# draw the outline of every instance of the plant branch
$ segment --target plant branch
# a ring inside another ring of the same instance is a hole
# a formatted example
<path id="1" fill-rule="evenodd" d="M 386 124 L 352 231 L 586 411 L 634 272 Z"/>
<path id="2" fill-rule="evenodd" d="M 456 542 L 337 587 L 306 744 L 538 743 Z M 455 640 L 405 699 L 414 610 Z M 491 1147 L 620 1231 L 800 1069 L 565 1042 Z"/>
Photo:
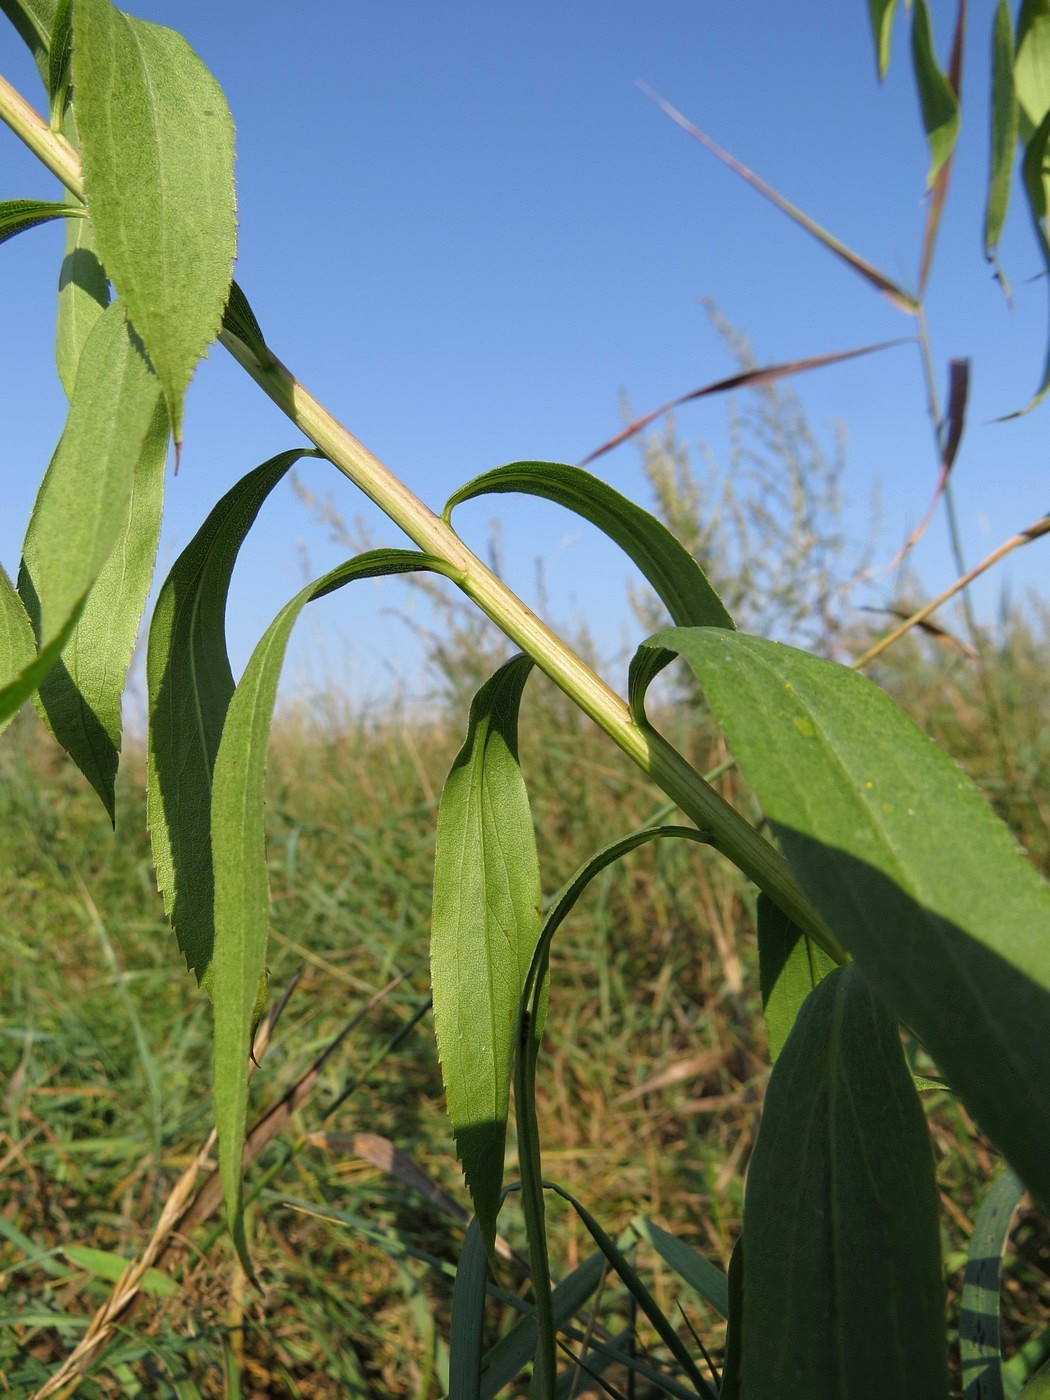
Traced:
<path id="1" fill-rule="evenodd" d="M 724 800 L 657 731 L 635 724 L 624 701 L 468 548 L 447 522 L 438 516 L 322 406 L 277 358 L 265 366 L 237 336 L 224 329 L 218 339 L 290 420 L 421 549 L 447 561 L 461 574 L 457 585 L 699 826 L 711 834 L 711 842 L 778 905 L 787 916 L 840 963 L 849 957 L 802 892 L 782 855 Z M 0 88 L 0 116 L 75 196 L 85 198 L 78 154 L 5 81 Z"/>

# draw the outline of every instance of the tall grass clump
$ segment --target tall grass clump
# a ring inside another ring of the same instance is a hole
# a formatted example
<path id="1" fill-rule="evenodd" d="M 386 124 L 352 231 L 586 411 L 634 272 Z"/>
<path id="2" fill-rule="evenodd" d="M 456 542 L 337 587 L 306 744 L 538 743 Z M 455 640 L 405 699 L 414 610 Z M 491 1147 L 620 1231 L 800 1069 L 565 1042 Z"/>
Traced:
<path id="1" fill-rule="evenodd" d="M 0 203 L 0 239 L 65 220 L 55 355 L 69 410 L 26 528 L 19 568 L 0 574 L 0 701 L 6 980 L 2 1366 L 8 1390 L 23 1395 L 574 1395 L 596 1385 L 612 1393 L 787 1400 L 1039 1396 L 1048 1382 L 1046 1207 L 1050 1199 L 1050 899 L 1046 882 L 1045 617 L 1013 611 L 989 634 L 966 590 L 984 570 L 1050 531 L 1042 515 L 970 570 L 962 557 L 951 486 L 969 399 L 970 362 L 951 360 L 942 411 L 924 303 L 958 135 L 964 6 L 942 68 L 925 0 L 911 5 L 913 67 L 930 155 L 928 210 L 914 286 L 888 276 L 835 239 L 663 102 L 672 118 L 908 318 L 936 441 L 937 491 L 960 577 L 936 598 L 887 598 L 888 628 L 862 627 L 850 605 L 867 563 L 842 551 L 839 457 L 826 457 L 780 380 L 885 349 L 869 345 L 761 367 L 725 327 L 736 372 L 685 397 L 744 392 L 735 452 L 721 481 L 694 476 L 670 439 L 649 459 L 655 514 L 576 465 L 523 460 L 475 476 L 435 513 L 322 406 L 270 347 L 234 272 L 233 122 L 219 85 L 180 36 L 97 0 L 0 0 L 41 74 L 45 115 L 2 82 L 0 116 L 61 184 L 61 198 Z M 449 626 L 430 654 L 457 720 L 274 713 L 290 631 L 313 600 L 388 574 L 421 582 Z M 578 514 L 619 546 L 645 579 L 638 606 L 653 630 L 632 654 L 622 695 L 599 674 L 583 633 L 548 626 L 458 534 L 456 511 L 468 499 L 533 494 Z M 217 500 L 201 501 L 201 526 L 164 577 L 148 626 L 145 745 L 122 737 L 121 698 L 154 567 L 169 446 L 182 453 L 185 391 L 204 350 L 217 340 L 290 421 L 296 436 Z M 267 497 L 306 455 L 366 493 L 412 547 L 363 547 L 288 599 L 235 679 L 225 647 L 230 578 Z M 984 244 L 994 261 L 1016 170 L 1046 257 L 1049 26 L 1040 6 L 1001 1 L 990 44 L 993 137 Z M 895 7 L 869 5 L 879 76 L 888 66 Z M 650 688 L 674 661 L 687 684 Z M 658 409 L 591 454 L 638 434 Z M 921 527 L 893 563 L 908 567 Z M 960 618 L 930 620 L 955 597 Z"/>

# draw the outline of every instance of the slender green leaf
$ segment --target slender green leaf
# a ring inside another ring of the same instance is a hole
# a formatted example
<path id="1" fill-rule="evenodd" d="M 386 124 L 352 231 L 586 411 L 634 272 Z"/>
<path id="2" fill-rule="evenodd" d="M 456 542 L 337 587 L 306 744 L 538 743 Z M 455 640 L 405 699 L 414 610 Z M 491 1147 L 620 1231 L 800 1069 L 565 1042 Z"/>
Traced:
<path id="1" fill-rule="evenodd" d="M 468 1227 L 461 1252 L 453 1291 L 449 1343 L 449 1394 L 463 1400 L 481 1400 L 484 1309 L 488 1271 L 488 1261 L 479 1221 L 475 1216 Z"/>
<path id="2" fill-rule="evenodd" d="M 510 1081 L 521 995 L 540 929 L 540 879 L 531 811 L 517 756 L 517 719 L 522 690 L 534 663 L 519 655 L 501 667 L 477 693 L 471 706 L 466 740 L 446 779 L 439 807 L 436 837 L 431 953 L 435 1030 L 449 1114 L 460 1160 L 490 1258 L 493 1251 L 502 1186 Z"/>
<path id="3" fill-rule="evenodd" d="M 920 43 L 916 67 L 921 76 L 919 80 L 920 93 L 926 90 L 927 79 L 932 80 L 937 91 L 931 103 L 923 103 L 924 114 L 932 106 L 934 119 L 945 94 L 927 70 L 926 59 L 931 60 L 932 68 L 946 89 L 948 97 L 955 106 L 956 116 L 953 135 L 944 158 L 931 180 L 920 259 L 918 290 L 920 298 L 925 294 L 934 251 L 950 184 L 954 151 L 959 129 L 959 95 L 961 83 L 966 16 L 966 0 L 957 0 L 956 21 L 948 67 L 943 75 L 939 74 L 933 53 L 928 12 L 925 21 L 929 46 Z M 915 22 L 920 22 L 916 11 Z"/>
<path id="4" fill-rule="evenodd" d="M 1000 1308 L 1003 1256 L 1009 1234 L 1011 1220 L 1024 1192 L 1020 1179 L 1009 1166 L 1005 1166 L 985 1197 L 975 1223 L 968 1247 L 964 1282 L 960 1306 L 959 1331 L 960 1358 L 965 1400 L 1003 1400 L 1004 1394 L 1000 1345 Z"/>
<path id="5" fill-rule="evenodd" d="M 168 436 L 168 418 L 163 403 L 157 402 L 153 422 L 142 447 L 126 516 L 115 546 L 92 588 L 58 664 L 41 680 L 36 707 L 56 740 L 70 753 L 101 799 L 111 820 L 115 822 L 115 785 L 121 741 L 121 715 L 124 684 L 151 583 L 160 530 Z"/>
<path id="6" fill-rule="evenodd" d="M 138 463 L 160 399 L 160 387 L 127 325 L 121 305 L 115 304 L 99 319 L 84 348 L 82 362 L 63 435 L 40 488 L 25 539 L 18 586 L 42 653 L 47 652 L 59 637 L 68 637 L 80 608 L 124 529 Z"/>
<path id="7" fill-rule="evenodd" d="M 481 1400 L 491 1400 L 527 1366 L 535 1354 L 537 1333 L 535 1314 L 529 1313 L 520 1319 L 484 1356 L 485 1368 L 481 1384 Z M 552 1314 L 555 1327 L 562 1331 L 595 1292 L 604 1275 L 605 1261 L 600 1251 L 596 1251 L 555 1287 L 552 1294 Z"/>
<path id="8" fill-rule="evenodd" d="M 757 922 L 761 992 L 771 1061 L 775 1063 L 802 1006 L 811 991 L 837 964 L 772 903 L 764 893 L 758 895 Z"/>
<path id="9" fill-rule="evenodd" d="M 1036 1195 L 1050 1202 L 1050 972 L 1050 891 L 965 776 L 877 687 L 853 671 L 776 643 L 714 628 L 659 632 L 644 645 L 679 650 L 702 682 L 738 763 L 760 800 L 802 888 L 896 1014 L 918 1034 L 951 1084 Z"/>
<path id="10" fill-rule="evenodd" d="M 753 188 L 819 242 L 901 310 L 915 315 L 921 306 L 918 299 L 842 243 L 782 196 L 752 171 L 724 150 L 678 111 L 644 84 L 639 84 L 669 117 Z"/>
<path id="11" fill-rule="evenodd" d="M 1026 198 L 1046 268 L 1050 272 L 1050 154 L 1050 109 L 1027 145 L 1022 164 L 1022 174 Z M 1050 345 L 1048 349 L 1041 383 L 1024 412 L 1030 411 L 1040 403 L 1050 389 Z"/>
<path id="12" fill-rule="evenodd" d="M 888 71 L 890 60 L 892 32 L 897 0 L 868 0 L 869 15 L 875 50 L 878 77 L 880 81 L 884 80 Z"/>
<path id="13" fill-rule="evenodd" d="M 730 1259 L 727 1277 L 729 1308 L 726 1344 L 719 1396 L 719 1400 L 740 1400 L 741 1382 L 743 1303 L 744 1246 L 743 1235 L 739 1235 L 735 1244 Z"/>
<path id="14" fill-rule="evenodd" d="M 1047 1359 L 1029 1378 L 1020 1396 L 1020 1400 L 1050 1400 L 1050 1359 Z"/>
<path id="15" fill-rule="evenodd" d="M 267 745 L 281 667 L 290 633 L 304 605 L 357 579 L 423 570 L 457 576 L 446 562 L 419 553 L 401 550 L 375 550 L 351 560 L 300 591 L 278 615 L 256 647 L 229 704 L 214 765 L 211 807 L 214 881 L 214 943 L 211 984 L 214 1013 L 214 1100 L 219 1142 L 219 1163 L 229 1225 L 242 1264 L 250 1272 L 241 1203 L 241 1174 L 247 1110 L 247 1068 L 261 987 L 265 988 L 265 956 L 269 917 L 269 896 L 266 870 L 263 800 Z"/>
<path id="16" fill-rule="evenodd" d="M 62 1251 L 74 1266 L 110 1283 L 117 1283 L 128 1269 L 132 1262 L 117 1254 L 90 1246 L 72 1245 L 65 1247 Z M 160 1297 L 169 1297 L 178 1293 L 179 1287 L 173 1278 L 151 1267 L 143 1274 L 140 1286 L 145 1293 Z"/>
<path id="17" fill-rule="evenodd" d="M 933 42 L 931 23 L 926 0 L 913 0 L 913 15 L 911 37 L 913 65 L 925 132 L 930 152 L 930 163 L 927 178 L 927 188 L 932 189 L 939 173 L 954 151 L 959 129 L 959 103 L 951 85 L 938 64 Z"/>
<path id="18" fill-rule="evenodd" d="M 548 1182 L 546 1186 L 573 1207 L 612 1269 L 620 1278 L 655 1330 L 704 1400 L 716 1400 L 716 1394 L 700 1373 L 691 1355 L 619 1246 L 605 1231 L 578 1199 L 557 1184 Z"/>
<path id="19" fill-rule="evenodd" d="M 0 728 L 5 727 L 12 717 L 26 700 L 30 699 L 52 667 L 56 664 L 71 633 L 86 599 L 86 593 L 76 604 L 59 633 L 34 656 L 32 660 L 12 679 L 0 688 Z"/>
<path id="20" fill-rule="evenodd" d="M 729 1292 L 727 1274 L 692 1247 L 644 1217 L 638 1216 L 632 1222 L 632 1227 L 641 1238 L 651 1245 L 677 1275 L 724 1318 L 729 1317 Z"/>
<path id="21" fill-rule="evenodd" d="M 57 5 L 55 0 L 0 0 L 0 11 L 7 15 L 32 54 L 45 87 L 48 85 L 50 40 Z"/>
<path id="22" fill-rule="evenodd" d="M 1017 20 L 1013 77 L 1017 106 L 1018 133 L 1023 146 L 1027 148 L 1050 108 L 1050 3 L 1046 0 L 1022 0 Z"/>
<path id="23" fill-rule="evenodd" d="M 229 299 L 223 314 L 223 328 L 237 336 L 255 355 L 261 365 L 267 367 L 273 364 L 274 358 L 266 344 L 259 324 L 244 292 L 235 280 L 231 283 Z"/>
<path id="24" fill-rule="evenodd" d="M 148 736 L 147 814 L 158 885 L 181 952 L 200 983 L 208 985 L 214 942 L 214 886 L 211 833 L 212 773 L 234 684 L 226 649 L 225 612 L 231 578 L 238 551 L 270 491 L 305 452 L 299 448 L 279 454 L 245 476 L 222 497 L 173 566 L 160 591 L 153 614 L 147 650 Z"/>
<path id="25" fill-rule="evenodd" d="M 1014 53 L 1011 16 L 1007 0 L 997 0 L 993 23 L 991 49 L 991 128 L 990 161 L 984 234 L 984 256 L 995 265 L 996 275 L 1005 290 L 1010 292 L 998 262 L 998 247 L 1006 220 L 1018 133 L 1018 106 L 1014 86 Z"/>
<path id="26" fill-rule="evenodd" d="M 743 1225 L 747 1256 L 742 1316 L 740 1374 L 742 1395 L 790 1400 L 947 1400 L 948 1383 L 936 1186 L 927 1126 L 905 1063 L 896 1021 L 869 989 L 859 968 L 852 966 L 831 971 L 806 1002 L 772 1073 L 747 1181 Z"/>
<path id="27" fill-rule="evenodd" d="M 5 696 L 8 687 L 35 661 L 36 651 L 31 621 L 19 596 L 5 570 L 0 564 L 0 697 Z M 7 726 L 15 711 L 0 707 L 0 733 Z"/>
<path id="28" fill-rule="evenodd" d="M 89 217 L 67 223 L 65 252 L 59 276 L 56 339 L 56 362 L 60 378 L 67 395 L 71 395 L 83 346 L 100 314 L 107 308 L 111 299 L 109 281 L 98 255 L 93 225 Z M 66 110 L 62 131 L 74 144 L 78 144 L 75 109 L 70 105 Z M 66 203 L 83 211 L 83 206 L 67 191 Z"/>
<path id="29" fill-rule="evenodd" d="M 39 224 L 63 217 L 80 220 L 85 214 L 84 206 L 27 199 L 17 199 L 0 202 L 0 244 L 26 230 Z"/>
<path id="30" fill-rule="evenodd" d="M 129 17 L 106 0 L 75 0 L 73 66 L 85 187 L 101 259 L 145 345 L 164 390 L 176 445 L 181 443 L 184 394 L 196 364 L 219 331 L 230 288 L 236 245 L 232 120 L 220 87 L 181 36 L 168 29 Z"/>

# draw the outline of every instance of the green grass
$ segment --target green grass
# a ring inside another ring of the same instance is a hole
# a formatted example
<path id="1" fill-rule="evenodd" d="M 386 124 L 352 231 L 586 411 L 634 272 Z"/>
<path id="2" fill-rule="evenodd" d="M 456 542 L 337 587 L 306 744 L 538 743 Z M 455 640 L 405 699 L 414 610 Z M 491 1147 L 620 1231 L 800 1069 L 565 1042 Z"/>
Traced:
<path id="1" fill-rule="evenodd" d="M 224 1395 L 227 1358 L 248 1396 L 442 1395 L 452 1275 L 463 1224 L 351 1150 L 350 1133 L 385 1137 L 454 1202 L 466 1201 L 450 1145 L 429 1018 L 404 1033 L 428 991 L 426 966 L 434 824 L 442 777 L 461 740 L 465 715 L 424 723 L 406 716 L 321 723 L 305 712 L 284 715 L 273 742 L 268 791 L 268 839 L 273 908 L 269 962 L 274 996 L 300 976 L 252 1085 L 252 1119 L 302 1076 L 326 1044 L 354 1017 L 362 1018 L 321 1072 L 312 1094 L 252 1170 L 248 1226 L 263 1295 L 244 1283 L 214 1217 L 161 1261 L 175 1293 L 145 1298 L 126 1320 L 77 1395 Z M 209 1011 L 180 960 L 154 885 L 145 826 L 142 756 L 132 748 L 123 762 L 115 837 L 95 799 L 27 713 L 0 746 L 0 1080 L 5 1086 L 0 1112 L 0 1394 L 28 1395 L 73 1347 L 112 1285 L 80 1270 L 61 1251 L 86 1244 L 132 1259 L 140 1255 L 175 1180 L 209 1133 Z M 767 1075 L 749 892 L 735 873 L 704 849 L 657 842 L 603 875 L 555 942 L 550 1030 L 540 1073 L 545 1172 L 573 1190 L 614 1234 L 641 1210 L 724 1265 L 740 1225 L 743 1180 Z M 1006 745 L 988 739 L 987 698 L 969 661 L 924 642 L 885 666 L 881 677 L 971 769 L 1044 871 L 1048 870 L 1050 791 L 1045 630 L 1019 623 L 988 657 Z M 544 886 L 549 895 L 592 850 L 655 815 L 654 793 L 642 777 L 536 678 L 526 693 L 522 757 L 536 812 Z M 928 1105 L 946 1205 L 942 1216 L 956 1293 L 959 1255 L 996 1156 L 944 1095 Z M 1014 1350 L 1047 1325 L 1050 1241 L 1044 1218 L 1025 1210 L 1012 1239 L 1004 1335 Z M 585 1258 L 590 1238 L 560 1202 L 549 1205 L 555 1276 Z M 726 758 L 718 739 L 695 714 L 689 756 L 707 771 Z M 643 1250 L 638 1255 L 660 1304 L 675 1317 L 675 1279 Z M 688 1317 L 716 1353 L 723 1340 L 712 1316 L 683 1296 Z M 615 1331 L 629 1320 L 626 1305 L 610 1284 L 600 1322 Z M 521 1217 L 512 1198 L 501 1217 L 509 1244 L 523 1249 Z M 728 797 L 751 809 L 732 771 L 717 779 Z M 502 1282 L 527 1297 L 522 1269 L 509 1263 Z M 494 1306 L 488 1323 L 493 1338 L 514 1319 Z"/>

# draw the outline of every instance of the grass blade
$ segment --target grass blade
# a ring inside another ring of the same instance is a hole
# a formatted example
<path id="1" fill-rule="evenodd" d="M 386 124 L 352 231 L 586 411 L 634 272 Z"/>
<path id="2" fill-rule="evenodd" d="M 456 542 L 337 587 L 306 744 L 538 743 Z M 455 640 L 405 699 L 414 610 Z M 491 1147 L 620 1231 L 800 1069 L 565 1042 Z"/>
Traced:
<path id="1" fill-rule="evenodd" d="M 779 1400 L 935 1400 L 948 1394 L 943 1287 L 933 1159 L 925 1119 L 906 1067 L 896 1022 L 868 987 L 858 966 L 832 970 L 809 997 L 773 1070 L 748 1175 L 743 1212 L 747 1259 L 742 1318 L 740 1373 L 744 1394 L 776 1395 Z"/>
<path id="2" fill-rule="evenodd" d="M 885 79 L 889 67 L 893 24 L 898 0 L 868 0 L 869 15 L 875 51 L 878 77 L 880 81 Z"/>
<path id="3" fill-rule="evenodd" d="M 960 1355 L 965 1400 L 1003 1400 L 1004 1393 L 1000 1344 L 1000 1304 L 1003 1259 L 1012 1217 L 1024 1192 L 1020 1179 L 1009 1166 L 1005 1166 L 987 1194 L 976 1219 L 968 1248 L 964 1283 L 960 1306 L 959 1333 Z"/>
<path id="4" fill-rule="evenodd" d="M 994 265 L 996 278 L 1009 296 L 1009 288 L 999 263 L 998 248 L 1007 214 L 1018 133 L 1018 108 L 1014 85 L 1014 53 L 1011 14 L 1006 0 L 997 0 L 991 40 L 992 56 L 991 91 L 992 96 L 990 164 L 984 234 L 985 258 Z"/>
<path id="5" fill-rule="evenodd" d="M 269 900 L 263 819 L 263 796 L 268 739 L 281 667 L 291 630 L 306 603 L 358 579 L 427 569 L 451 575 L 447 563 L 410 550 L 376 550 L 349 561 L 300 591 L 278 615 L 256 647 L 229 704 L 215 761 L 211 799 L 211 832 L 214 866 L 214 945 L 211 986 L 214 1014 L 214 1101 L 219 1140 L 219 1163 L 229 1225 L 242 1265 L 251 1273 L 241 1207 L 241 1167 L 247 1116 L 247 1065 L 266 977 L 265 956 L 269 919 Z"/>
<path id="6" fill-rule="evenodd" d="M 1009 834 L 954 763 L 922 734 L 881 690 L 852 671 L 780 644 L 713 628 L 658 632 L 646 645 L 681 651 L 702 682 L 741 769 L 758 796 L 800 884 L 898 1017 L 917 1032 L 949 1081 L 1035 1194 L 1050 1202 L 1050 1036 L 1050 892 Z"/>
<path id="7" fill-rule="evenodd" d="M 102 260 L 144 344 L 163 387 L 177 449 L 181 443 L 184 394 L 198 360 L 218 334 L 229 293 L 236 246 L 233 123 L 221 88 L 181 36 L 169 29 L 127 16 L 106 0 L 75 0 L 73 66 L 85 188 Z"/>
<path id="8" fill-rule="evenodd" d="M 913 0 L 913 16 L 911 38 L 914 71 L 926 137 L 930 152 L 930 163 L 927 175 L 927 189 L 932 190 L 942 169 L 954 151 L 959 129 L 959 103 L 951 84 L 939 67 L 933 43 L 931 21 L 926 0 Z"/>
<path id="9" fill-rule="evenodd" d="M 914 315 L 921 305 L 916 298 L 846 246 L 774 190 L 752 171 L 729 154 L 673 107 L 644 84 L 640 84 L 643 90 L 683 129 L 791 219 L 901 310 Z"/>
<path id="10" fill-rule="evenodd" d="M 775 1063 L 806 999 L 814 988 L 837 964 L 773 904 L 764 893 L 759 893 L 757 910 L 757 930 L 760 964 L 760 985 L 771 1061 Z"/>
<path id="11" fill-rule="evenodd" d="M 479 1221 L 475 1218 L 468 1227 L 456 1272 L 452 1301 L 449 1346 L 449 1394 L 460 1400 L 480 1400 L 482 1380 L 482 1344 L 488 1261 Z"/>
<path id="12" fill-rule="evenodd" d="M 0 202 L 0 244 L 34 226 L 61 217 L 81 219 L 87 215 L 82 206 L 28 199 L 16 199 Z"/>
<path id="13" fill-rule="evenodd" d="M 519 655 L 501 667 L 477 693 L 471 706 L 467 737 L 446 780 L 440 802 L 436 838 L 431 957 L 435 1028 L 448 1111 L 460 1160 L 488 1254 L 492 1257 L 501 1195 L 511 1073 L 522 992 L 540 929 L 541 889 L 532 816 L 517 757 L 517 719 L 522 690 L 534 663 Z"/>
<path id="14" fill-rule="evenodd" d="M 198 982 L 208 982 L 214 942 L 211 800 L 213 767 L 234 685 L 226 649 L 225 612 L 232 571 L 241 545 L 269 493 L 306 451 L 297 449 L 279 454 L 251 472 L 222 497 L 173 566 L 160 590 L 152 619 L 147 650 L 148 740 L 147 815 L 158 885 L 179 946 Z"/>
<path id="15" fill-rule="evenodd" d="M 677 1275 L 724 1318 L 729 1317 L 729 1286 L 726 1274 L 697 1251 L 651 1221 L 639 1215 L 631 1224 L 638 1236 L 651 1245 Z"/>

